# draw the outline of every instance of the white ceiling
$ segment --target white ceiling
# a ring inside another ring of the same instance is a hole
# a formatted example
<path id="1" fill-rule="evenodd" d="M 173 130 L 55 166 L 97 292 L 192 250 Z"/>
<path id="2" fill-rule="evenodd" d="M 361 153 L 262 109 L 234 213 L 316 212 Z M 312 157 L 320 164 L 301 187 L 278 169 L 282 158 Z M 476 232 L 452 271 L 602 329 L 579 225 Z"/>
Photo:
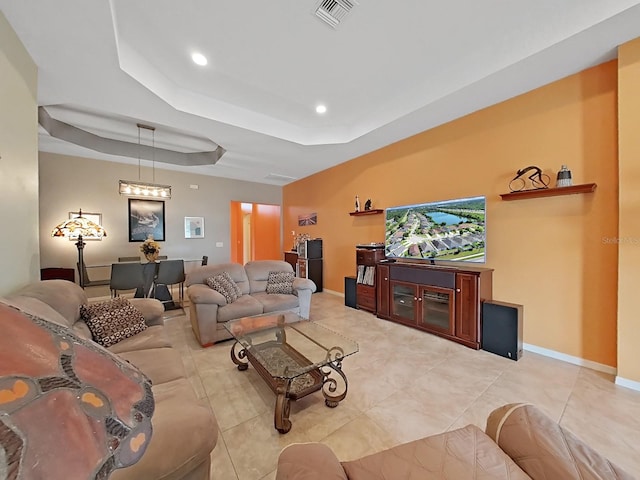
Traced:
<path id="1" fill-rule="evenodd" d="M 319 0 L 159 0 L 143 2 L 139 0 L 0 0 L 0 8 L 39 67 L 38 102 L 53 118 L 104 137 L 138 143 L 137 122 L 155 126 L 155 146 L 185 152 L 210 150 L 219 144 L 227 151 L 215 165 L 191 167 L 163 164 L 155 167 L 282 185 L 597 64 L 616 56 L 616 46 L 640 35 L 640 0 L 462 0 L 443 2 L 428 0 L 361 0 L 336 30 L 321 22 L 313 13 Z M 52 137 L 41 128 L 39 150 L 130 163 L 139 160 L 99 153 Z M 196 50 L 210 60 L 206 67 L 196 66 L 189 57 Z M 329 108 L 324 116 L 315 113 L 318 102 Z"/>

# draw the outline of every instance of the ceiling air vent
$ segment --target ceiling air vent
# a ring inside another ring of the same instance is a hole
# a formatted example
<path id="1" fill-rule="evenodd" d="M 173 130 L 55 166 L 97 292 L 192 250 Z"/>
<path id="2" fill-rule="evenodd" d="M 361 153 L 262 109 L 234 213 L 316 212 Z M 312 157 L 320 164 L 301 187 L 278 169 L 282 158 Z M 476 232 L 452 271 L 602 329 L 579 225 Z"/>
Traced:
<path id="1" fill-rule="evenodd" d="M 334 29 L 338 27 L 338 26 L 350 12 L 353 7 L 358 4 L 353 0 L 321 0 L 315 11 L 315 15 Z"/>
<path id="2" fill-rule="evenodd" d="M 279 174 L 271 173 L 263 177 L 267 180 L 271 180 L 284 183 L 288 183 L 292 181 L 297 180 L 297 179 L 298 178 Z"/>

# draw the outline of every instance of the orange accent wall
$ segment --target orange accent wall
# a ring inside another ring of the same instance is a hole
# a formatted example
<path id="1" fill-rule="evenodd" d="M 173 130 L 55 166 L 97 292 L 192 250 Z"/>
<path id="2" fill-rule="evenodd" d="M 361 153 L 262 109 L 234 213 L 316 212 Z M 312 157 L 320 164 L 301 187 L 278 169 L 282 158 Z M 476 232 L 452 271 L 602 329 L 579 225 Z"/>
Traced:
<path id="1" fill-rule="evenodd" d="M 524 342 L 611 366 L 616 366 L 617 248 L 602 240 L 618 235 L 617 168 L 617 62 L 611 61 L 370 153 L 288 185 L 283 188 L 284 232 L 294 231 L 323 238 L 325 289 L 342 292 L 344 276 L 355 275 L 355 244 L 384 241 L 384 215 L 352 217 L 347 213 L 354 210 L 355 195 L 359 194 L 361 205 L 370 197 L 375 208 L 479 195 L 487 196 L 487 266 L 494 268 L 493 295 L 495 299 L 524 305 Z M 498 195 L 508 192 L 509 181 L 518 169 L 537 164 L 554 180 L 562 164 L 568 164 L 575 184 L 597 182 L 596 193 L 506 202 Z M 297 227 L 297 215 L 317 211 L 318 221 L 316 226 Z"/>
<path id="2" fill-rule="evenodd" d="M 618 107 L 619 141 L 619 243 L 618 280 L 619 284 L 618 297 L 618 376 L 640 383 L 640 357 L 638 350 L 640 343 L 640 323 L 638 319 L 638 273 L 640 269 L 640 193 L 637 182 L 640 177 L 640 139 L 638 131 L 640 124 L 640 38 L 621 46 L 618 53 L 619 63 L 619 81 L 618 85 L 619 97 Z"/>
<path id="3" fill-rule="evenodd" d="M 231 261 L 243 264 L 251 260 L 243 256 L 243 219 L 246 214 L 251 214 L 251 252 L 254 260 L 273 259 L 283 259 L 281 244 L 281 207 L 277 205 L 257 204 L 231 201 Z"/>
<path id="4" fill-rule="evenodd" d="M 243 259 L 243 250 L 242 246 L 243 234 L 243 217 L 242 202 L 231 201 L 230 210 L 231 208 L 230 219 L 231 247 L 230 245 L 231 262 L 234 262 L 244 264 Z"/>
<path id="5" fill-rule="evenodd" d="M 277 205 L 253 204 L 253 239 L 254 259 L 259 260 L 274 259 L 283 260 L 283 255 L 281 245 L 281 207 Z"/>

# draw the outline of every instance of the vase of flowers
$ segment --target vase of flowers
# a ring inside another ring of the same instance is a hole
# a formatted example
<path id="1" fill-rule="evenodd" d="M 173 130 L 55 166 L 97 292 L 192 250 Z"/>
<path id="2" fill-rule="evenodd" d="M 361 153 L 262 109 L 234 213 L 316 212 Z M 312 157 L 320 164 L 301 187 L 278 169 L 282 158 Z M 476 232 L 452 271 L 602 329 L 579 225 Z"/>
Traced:
<path id="1" fill-rule="evenodd" d="M 151 236 L 140 245 L 140 250 L 144 255 L 149 262 L 153 262 L 157 261 L 160 249 L 160 246 Z"/>

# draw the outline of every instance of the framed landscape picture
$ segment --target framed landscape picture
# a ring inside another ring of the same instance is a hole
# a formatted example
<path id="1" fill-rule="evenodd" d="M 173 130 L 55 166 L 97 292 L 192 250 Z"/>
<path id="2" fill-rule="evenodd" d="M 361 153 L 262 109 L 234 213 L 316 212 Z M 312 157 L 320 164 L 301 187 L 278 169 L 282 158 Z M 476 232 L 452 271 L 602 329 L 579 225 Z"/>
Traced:
<path id="1" fill-rule="evenodd" d="M 314 213 L 316 212 L 305 215 L 299 215 L 298 218 L 298 224 L 299 226 L 303 226 L 316 225 L 317 223 L 317 213 Z"/>
<path id="2" fill-rule="evenodd" d="M 165 241 L 165 212 L 164 201 L 140 199 L 128 199 L 129 229 L 129 242 L 143 242 L 151 235 L 155 241 Z"/>
<path id="3" fill-rule="evenodd" d="M 204 238 L 204 217 L 185 217 L 185 238 L 190 239 L 200 238 Z"/>

